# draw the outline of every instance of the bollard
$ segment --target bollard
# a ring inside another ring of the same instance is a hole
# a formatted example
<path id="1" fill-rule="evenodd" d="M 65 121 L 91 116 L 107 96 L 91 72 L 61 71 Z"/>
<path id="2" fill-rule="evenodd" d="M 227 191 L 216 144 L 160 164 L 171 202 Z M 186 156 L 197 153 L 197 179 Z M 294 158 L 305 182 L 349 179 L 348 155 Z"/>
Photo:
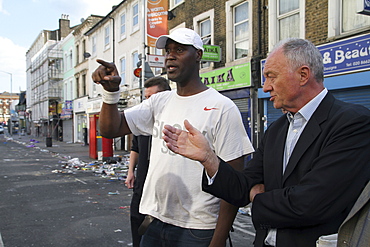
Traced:
<path id="1" fill-rule="evenodd" d="M 50 137 L 46 137 L 46 147 L 52 147 L 52 138 Z"/>

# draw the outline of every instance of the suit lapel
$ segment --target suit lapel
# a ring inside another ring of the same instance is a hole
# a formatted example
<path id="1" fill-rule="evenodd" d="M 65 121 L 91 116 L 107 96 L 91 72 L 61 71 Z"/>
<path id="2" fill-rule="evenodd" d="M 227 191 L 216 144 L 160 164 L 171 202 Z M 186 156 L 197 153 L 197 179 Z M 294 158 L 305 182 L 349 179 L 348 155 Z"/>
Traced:
<path id="1" fill-rule="evenodd" d="M 315 140 L 320 133 L 321 131 L 319 124 L 315 121 L 311 121 L 314 119 L 310 119 L 300 137 L 293 151 L 286 168 L 285 172 L 283 176 L 283 184 L 285 181 L 293 171 L 302 156 L 310 146 Z"/>
<path id="2" fill-rule="evenodd" d="M 276 137 L 275 141 L 276 139 L 275 148 L 274 146 L 275 151 L 270 154 L 273 158 L 275 164 L 281 164 L 279 165 L 274 165 L 273 168 L 273 173 L 280 189 L 282 186 L 282 182 L 283 164 L 283 160 L 285 145 L 287 133 L 289 125 L 289 122 L 285 115 L 285 119 L 284 123 L 277 133 Z"/>
<path id="3" fill-rule="evenodd" d="M 284 184 L 286 180 L 294 170 L 300 160 L 301 157 L 317 138 L 321 132 L 321 125 L 328 117 L 329 112 L 335 99 L 329 92 L 322 101 L 314 113 L 311 117 L 296 144 L 288 163 L 284 174 L 282 183 Z"/>

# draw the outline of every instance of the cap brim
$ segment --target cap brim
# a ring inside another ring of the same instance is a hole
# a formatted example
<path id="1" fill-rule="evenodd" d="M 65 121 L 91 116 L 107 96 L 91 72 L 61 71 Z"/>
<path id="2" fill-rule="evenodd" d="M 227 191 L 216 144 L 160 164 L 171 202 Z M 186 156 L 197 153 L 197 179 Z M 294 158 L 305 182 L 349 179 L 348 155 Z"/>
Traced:
<path id="1" fill-rule="evenodd" d="M 169 35 L 163 35 L 159 37 L 156 42 L 156 48 L 159 49 L 164 49 L 166 45 L 166 43 L 169 37 L 167 36 Z"/>

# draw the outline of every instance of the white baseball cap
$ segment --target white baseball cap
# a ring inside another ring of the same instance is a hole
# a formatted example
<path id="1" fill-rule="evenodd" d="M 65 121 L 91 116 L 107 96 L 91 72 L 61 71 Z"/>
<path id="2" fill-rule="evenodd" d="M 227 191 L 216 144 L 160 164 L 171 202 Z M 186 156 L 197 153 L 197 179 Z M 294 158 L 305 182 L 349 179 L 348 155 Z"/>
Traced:
<path id="1" fill-rule="evenodd" d="M 166 45 L 167 40 L 170 39 L 181 44 L 194 46 L 195 48 L 204 51 L 203 44 L 203 43 L 200 37 L 194 30 L 186 28 L 179 28 L 175 30 L 170 34 L 168 35 L 163 35 L 158 38 L 156 42 L 156 48 L 160 49 L 164 49 Z"/>

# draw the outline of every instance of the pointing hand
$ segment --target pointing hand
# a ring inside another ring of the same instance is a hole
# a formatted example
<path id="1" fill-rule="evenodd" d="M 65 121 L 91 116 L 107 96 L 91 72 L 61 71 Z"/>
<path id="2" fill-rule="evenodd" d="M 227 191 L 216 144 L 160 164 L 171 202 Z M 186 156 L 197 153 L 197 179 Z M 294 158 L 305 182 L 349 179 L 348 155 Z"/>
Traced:
<path id="1" fill-rule="evenodd" d="M 101 84 L 106 91 L 114 92 L 119 90 L 119 86 L 121 81 L 121 77 L 120 77 L 117 69 L 114 63 L 107 62 L 103 60 L 99 59 L 95 60 L 101 65 L 92 73 L 92 78 L 95 83 L 100 84 Z"/>

